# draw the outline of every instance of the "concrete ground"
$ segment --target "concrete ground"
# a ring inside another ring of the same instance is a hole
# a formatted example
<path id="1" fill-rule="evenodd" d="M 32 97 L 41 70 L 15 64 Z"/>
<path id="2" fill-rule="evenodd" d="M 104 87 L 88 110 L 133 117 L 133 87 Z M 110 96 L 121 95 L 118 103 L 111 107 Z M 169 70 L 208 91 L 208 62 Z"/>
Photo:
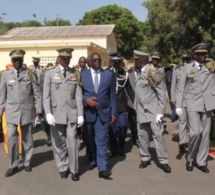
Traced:
<path id="1" fill-rule="evenodd" d="M 126 143 L 126 157 L 120 157 L 118 156 L 109 160 L 110 167 L 112 170 L 112 180 L 106 180 L 98 178 L 98 173 L 97 169 L 90 171 L 87 170 L 87 162 L 85 156 L 85 149 L 82 144 L 79 155 L 79 165 L 80 181 L 76 182 L 73 182 L 70 177 L 64 180 L 60 178 L 55 163 L 53 156 L 52 147 L 47 147 L 45 141 L 46 137 L 44 131 L 37 131 L 33 134 L 35 146 L 34 154 L 31 163 L 33 170 L 30 174 L 22 170 L 21 159 L 20 161 L 20 172 L 11 177 L 6 178 L 4 175 L 8 167 L 8 159 L 3 147 L 3 143 L 0 143 L 0 195 L 44 195 L 48 194 L 57 195 L 71 194 L 88 195 L 173 195 L 211 195 L 215 193 L 215 162 L 213 158 L 208 157 L 208 166 L 210 170 L 209 174 L 202 173 L 201 171 L 196 168 L 191 172 L 186 171 L 185 166 L 186 161 L 184 156 L 178 155 L 178 146 L 177 142 L 178 138 L 178 134 L 177 127 L 178 121 L 172 123 L 167 116 L 170 111 L 167 104 L 167 114 L 164 120 L 165 129 L 164 132 L 164 137 L 169 156 L 169 163 L 172 169 L 172 173 L 164 173 L 159 167 L 156 156 L 156 152 L 154 148 L 154 143 L 152 142 L 150 147 L 150 151 L 152 155 L 152 164 L 145 169 L 139 169 L 140 160 L 138 148 L 132 145 L 130 137 L 130 130 L 128 133 Z"/>

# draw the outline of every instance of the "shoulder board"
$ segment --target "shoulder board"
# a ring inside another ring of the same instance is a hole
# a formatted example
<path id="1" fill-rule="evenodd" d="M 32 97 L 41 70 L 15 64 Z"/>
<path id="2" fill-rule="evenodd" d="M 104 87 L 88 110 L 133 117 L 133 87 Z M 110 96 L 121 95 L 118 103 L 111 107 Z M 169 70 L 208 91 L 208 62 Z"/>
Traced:
<path id="1" fill-rule="evenodd" d="M 9 70 L 11 69 L 7 69 L 5 70 L 0 70 L 0 74 Z"/>
<path id="2" fill-rule="evenodd" d="M 44 69 L 46 70 L 50 70 L 56 67 L 57 66 L 51 66 L 47 68 Z"/>

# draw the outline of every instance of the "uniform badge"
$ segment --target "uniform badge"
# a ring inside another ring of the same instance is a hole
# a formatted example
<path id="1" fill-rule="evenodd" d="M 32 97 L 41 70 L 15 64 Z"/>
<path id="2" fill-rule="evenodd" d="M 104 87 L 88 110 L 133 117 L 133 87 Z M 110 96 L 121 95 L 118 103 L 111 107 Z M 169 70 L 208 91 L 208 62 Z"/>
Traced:
<path id="1" fill-rule="evenodd" d="M 62 79 L 58 76 L 54 76 L 53 78 L 58 80 Z"/>
<path id="2" fill-rule="evenodd" d="M 69 77 L 68 80 L 72 81 L 70 80 L 75 81 L 77 80 L 75 76 L 71 77 L 73 76 Z"/>
<path id="3" fill-rule="evenodd" d="M 15 81 L 12 77 L 10 81 L 9 79 L 9 83 L 14 83 Z"/>
<path id="4" fill-rule="evenodd" d="M 195 72 L 196 71 L 192 70 L 188 73 L 191 74 L 195 74 Z"/>

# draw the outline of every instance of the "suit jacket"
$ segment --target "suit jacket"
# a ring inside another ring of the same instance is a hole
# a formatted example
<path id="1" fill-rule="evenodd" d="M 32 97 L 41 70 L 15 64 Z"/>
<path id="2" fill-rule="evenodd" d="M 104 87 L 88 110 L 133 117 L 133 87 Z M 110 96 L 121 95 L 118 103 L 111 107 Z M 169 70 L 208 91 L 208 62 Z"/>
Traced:
<path id="1" fill-rule="evenodd" d="M 117 115 L 117 110 L 116 89 L 116 84 L 114 76 L 112 72 L 108 70 L 100 69 L 101 70 L 100 74 L 101 72 L 100 82 L 97 94 L 96 93 L 95 94 L 93 81 L 90 69 L 85 69 L 80 73 L 81 75 L 81 79 L 83 87 L 83 101 L 85 106 L 84 111 L 85 109 L 85 116 L 86 122 L 95 122 L 97 115 L 99 116 L 101 121 L 104 122 L 110 122 L 111 116 L 112 115 Z M 91 108 L 91 107 L 87 105 L 86 100 L 89 98 L 93 98 L 91 97 L 95 97 L 97 102 L 99 104 L 97 108 Z"/>
<path id="2" fill-rule="evenodd" d="M 171 87 L 171 102 L 175 102 L 178 96 L 179 86 L 180 81 L 182 76 L 182 73 L 184 66 L 179 66 L 174 69 L 173 70 L 172 78 Z M 186 93 L 184 93 L 183 102 L 182 106 L 185 107 L 186 107 L 186 103 L 185 99 Z"/>
<path id="3" fill-rule="evenodd" d="M 143 71 L 142 71 L 140 76 L 137 77 L 135 92 L 136 109 L 137 115 L 137 120 L 139 123 L 143 123 L 152 122 L 156 120 L 156 115 L 158 114 L 162 114 L 164 115 L 166 100 L 166 85 L 163 78 L 158 84 L 150 85 L 149 84 L 148 75 L 149 67 L 153 65 L 147 64 Z"/>
<path id="4" fill-rule="evenodd" d="M 25 68 L 22 68 L 18 79 L 15 73 L 14 68 L 2 72 L 0 86 L 0 115 L 2 112 L 5 106 L 6 112 L 7 123 L 15 124 L 18 125 L 18 124 L 25 125 L 31 123 L 34 116 L 34 98 L 36 101 L 36 113 L 42 113 L 42 94 L 37 82 L 37 78 L 35 74 Z"/>
<path id="5" fill-rule="evenodd" d="M 201 70 L 198 70 L 198 68 L 194 62 L 191 63 L 187 64 L 184 68 L 182 72 L 181 80 L 179 84 L 179 88 L 177 97 L 176 102 L 176 107 L 178 108 L 182 108 L 183 104 L 183 99 L 186 88 L 186 99 L 187 111 L 201 112 L 213 110 L 215 109 L 215 81 L 212 75 L 208 69 L 204 66 L 203 66 Z"/>
<path id="6" fill-rule="evenodd" d="M 76 123 L 77 121 L 77 117 L 79 116 L 83 116 L 83 108 L 82 99 L 83 97 L 81 88 L 78 83 L 79 75 L 79 73 L 73 68 L 68 67 L 67 75 L 65 79 L 63 75 L 59 65 L 55 67 L 46 71 L 44 80 L 43 103 L 46 116 L 48 113 L 52 113 L 54 117 L 57 124 L 67 124 L 68 120 L 71 123 Z"/>

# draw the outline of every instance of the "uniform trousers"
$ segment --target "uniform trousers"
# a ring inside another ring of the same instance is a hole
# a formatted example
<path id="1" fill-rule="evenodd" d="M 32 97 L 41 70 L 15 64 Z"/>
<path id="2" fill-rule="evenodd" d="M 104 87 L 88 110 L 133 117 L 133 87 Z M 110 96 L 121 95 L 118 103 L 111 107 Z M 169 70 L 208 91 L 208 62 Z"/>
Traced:
<path id="1" fill-rule="evenodd" d="M 19 145 L 17 127 L 18 125 L 7 123 L 8 135 L 8 149 L 10 161 L 10 168 L 18 167 L 19 159 L 19 152 L 18 154 L 19 149 Z M 32 124 L 30 123 L 31 124 L 21 125 L 22 139 L 22 143 L 23 147 L 22 156 L 24 166 L 29 166 L 30 164 L 30 160 L 33 154 L 34 147 L 33 143 L 32 130 Z"/>
<path id="2" fill-rule="evenodd" d="M 198 166 L 205 166 L 207 163 L 208 150 L 209 150 L 210 137 L 211 119 L 212 111 L 200 112 L 192 112 L 188 111 L 188 118 L 190 133 L 190 138 L 188 144 L 187 160 L 192 163 L 195 159 Z"/>
<path id="3" fill-rule="evenodd" d="M 188 118 L 187 111 L 186 107 L 183 107 L 182 110 L 182 114 L 179 118 L 179 123 L 178 127 L 179 131 L 179 145 L 184 144 L 186 144 L 188 141 L 188 134 L 189 136 L 188 131 L 187 124 Z"/>
<path id="4" fill-rule="evenodd" d="M 161 124 L 157 124 L 156 122 L 149 122 L 147 123 L 137 123 L 138 133 L 138 135 L 140 143 L 140 148 L 139 146 L 140 151 L 141 161 L 150 161 L 151 159 L 151 154 L 150 154 L 148 149 L 149 145 L 149 135 L 151 129 L 152 131 L 152 135 L 155 145 L 156 151 L 158 158 L 159 162 L 162 164 L 168 164 L 168 155 L 166 149 L 164 145 L 164 140 L 163 140 L 161 128 L 162 128 Z"/>
<path id="5" fill-rule="evenodd" d="M 56 125 L 51 127 L 52 141 L 53 146 L 54 150 L 54 154 L 57 167 L 59 171 L 60 172 L 64 172 L 68 170 L 74 174 L 78 172 L 78 162 L 79 142 L 78 137 L 76 129 L 77 125 L 76 124 L 72 124 L 68 122 L 68 124 L 67 125 L 57 124 Z"/>

